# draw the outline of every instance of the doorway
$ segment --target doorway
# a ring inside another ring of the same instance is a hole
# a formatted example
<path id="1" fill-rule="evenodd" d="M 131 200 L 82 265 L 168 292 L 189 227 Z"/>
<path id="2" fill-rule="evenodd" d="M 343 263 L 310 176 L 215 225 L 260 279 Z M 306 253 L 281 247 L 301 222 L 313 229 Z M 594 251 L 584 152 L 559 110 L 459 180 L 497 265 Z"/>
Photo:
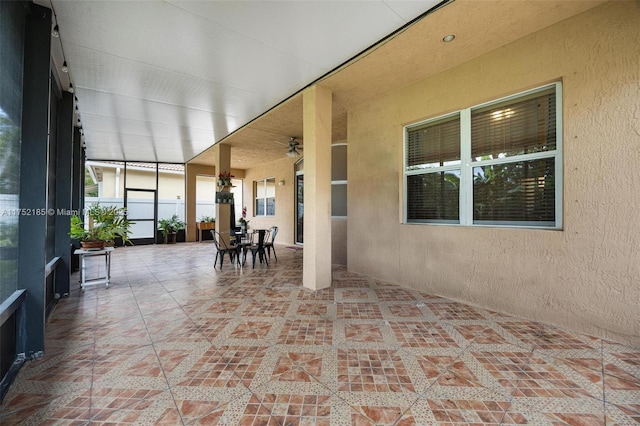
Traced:
<path id="1" fill-rule="evenodd" d="M 157 214 L 158 198 L 157 191 L 153 189 L 130 189 L 125 189 L 124 206 L 127 213 L 127 217 L 130 221 L 135 222 L 131 227 L 131 232 L 129 237 L 133 244 L 137 245 L 144 244 L 152 244 L 156 242 Z"/>
<path id="2" fill-rule="evenodd" d="M 295 206 L 295 215 L 296 219 L 295 226 L 295 243 L 301 245 L 303 244 L 304 230 L 304 179 L 303 158 L 295 164 L 295 179 L 296 185 Z"/>

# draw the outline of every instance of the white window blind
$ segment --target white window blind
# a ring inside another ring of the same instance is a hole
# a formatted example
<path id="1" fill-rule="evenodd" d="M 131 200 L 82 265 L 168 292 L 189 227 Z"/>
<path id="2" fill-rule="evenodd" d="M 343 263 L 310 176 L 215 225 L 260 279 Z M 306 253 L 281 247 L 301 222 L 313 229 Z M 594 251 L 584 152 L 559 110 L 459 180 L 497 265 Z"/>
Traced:
<path id="1" fill-rule="evenodd" d="M 467 225 L 531 226 L 561 228 L 561 136 L 559 123 L 561 107 L 560 82 L 545 87 L 476 107 L 468 108 L 456 114 L 405 127 L 405 209 L 407 222 L 457 223 Z"/>

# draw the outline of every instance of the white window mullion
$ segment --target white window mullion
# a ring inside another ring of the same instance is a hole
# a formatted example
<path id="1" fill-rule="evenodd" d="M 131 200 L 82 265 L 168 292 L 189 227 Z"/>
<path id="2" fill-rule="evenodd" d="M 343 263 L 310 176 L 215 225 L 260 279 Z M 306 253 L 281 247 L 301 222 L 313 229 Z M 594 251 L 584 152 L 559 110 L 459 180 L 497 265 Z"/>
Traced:
<path id="1" fill-rule="evenodd" d="M 403 161 L 402 165 L 403 169 L 402 194 L 402 202 L 401 223 L 406 224 L 408 223 L 408 202 L 407 179 L 407 169 L 408 137 L 408 131 L 405 126 L 403 133 L 403 150 L 402 155 Z"/>
<path id="2" fill-rule="evenodd" d="M 562 101 L 563 97 L 562 82 L 557 82 L 555 95 L 556 103 L 556 144 L 555 171 L 555 211 L 556 215 L 555 226 L 558 229 L 563 229 L 563 154 L 563 106 Z"/>
<path id="3" fill-rule="evenodd" d="M 460 225 L 471 225 L 473 222 L 473 180 L 471 152 L 471 109 L 465 109 L 460 112 L 461 140 L 461 167 L 460 190 Z"/>

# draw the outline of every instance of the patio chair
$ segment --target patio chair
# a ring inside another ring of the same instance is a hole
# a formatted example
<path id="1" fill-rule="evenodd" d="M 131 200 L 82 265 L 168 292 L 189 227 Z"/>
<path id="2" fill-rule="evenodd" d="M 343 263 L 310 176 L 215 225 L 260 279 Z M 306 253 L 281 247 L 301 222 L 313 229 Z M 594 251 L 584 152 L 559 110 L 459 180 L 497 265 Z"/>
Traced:
<path id="1" fill-rule="evenodd" d="M 275 239 L 278 232 L 278 227 L 273 225 L 270 229 L 270 236 L 265 243 L 265 247 L 267 250 L 267 252 L 270 260 L 271 250 L 273 249 L 274 256 L 276 261 L 277 261 L 277 257 L 274 244 Z"/>
<path id="2" fill-rule="evenodd" d="M 211 230 L 211 234 L 216 248 L 216 256 L 214 262 L 214 270 L 218 259 L 218 256 L 220 256 L 220 269 L 222 269 L 224 255 L 228 253 L 231 262 L 234 262 L 234 257 L 237 253 L 237 248 L 234 246 L 228 246 L 222 238 L 216 238 L 221 236 L 216 230 Z"/>
<path id="3" fill-rule="evenodd" d="M 266 230 L 261 230 L 259 231 L 255 231 L 251 234 L 252 236 L 252 244 L 246 249 L 251 251 L 252 257 L 252 267 L 255 268 L 256 255 L 257 255 L 261 264 L 263 261 L 268 265 L 267 255 L 265 249 L 265 244 L 266 236 L 268 235 Z"/>

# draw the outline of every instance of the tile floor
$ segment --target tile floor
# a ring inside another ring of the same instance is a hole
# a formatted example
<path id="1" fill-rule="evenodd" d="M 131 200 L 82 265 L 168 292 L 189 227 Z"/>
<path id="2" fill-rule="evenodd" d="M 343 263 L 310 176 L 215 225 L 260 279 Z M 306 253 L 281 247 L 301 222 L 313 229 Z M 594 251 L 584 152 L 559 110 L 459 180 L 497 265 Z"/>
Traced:
<path id="1" fill-rule="evenodd" d="M 58 304 L 47 325 L 45 357 L 26 363 L 0 409 L 0 425 L 96 424 L 313 425 L 421 425 L 442 424 L 625 425 L 640 424 L 640 349 L 469 306 L 349 272 L 342 268 L 334 269 L 333 288 L 313 293 L 301 287 L 302 251 L 278 246 L 279 262 L 241 270 L 226 262 L 222 271 L 213 269 L 213 247 L 204 243 L 118 248 L 113 256 L 112 288 L 92 287 L 83 292 L 77 288 Z"/>

